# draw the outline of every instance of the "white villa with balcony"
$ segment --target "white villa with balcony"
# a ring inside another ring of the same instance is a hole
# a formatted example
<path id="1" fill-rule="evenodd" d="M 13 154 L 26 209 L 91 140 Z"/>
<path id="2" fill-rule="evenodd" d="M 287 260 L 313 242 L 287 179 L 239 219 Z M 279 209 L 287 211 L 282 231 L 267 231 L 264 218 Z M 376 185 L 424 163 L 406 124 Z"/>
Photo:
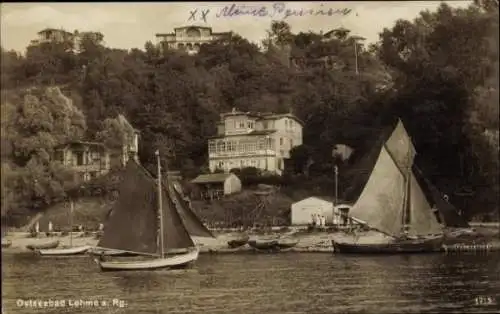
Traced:
<path id="1" fill-rule="evenodd" d="M 193 26 L 188 26 L 175 28 L 173 33 L 156 34 L 157 42 L 162 50 L 174 49 L 179 50 L 183 50 L 192 55 L 197 53 L 202 45 L 223 39 L 227 39 L 231 38 L 231 32 L 226 32 L 218 33 L 212 32 L 212 27 L 197 26 L 191 25 Z"/>
<path id="2" fill-rule="evenodd" d="M 262 170 L 281 175 L 284 169 L 284 159 L 290 158 L 290 150 L 296 146 L 302 145 L 302 136 L 303 122 L 291 113 L 283 114 L 240 112 L 233 108 L 232 112 L 221 114 L 221 120 L 218 125 L 218 135 L 210 138 L 208 143 L 209 159 L 209 167 L 212 172 L 218 169 L 228 172 L 234 168 L 254 167 Z"/>

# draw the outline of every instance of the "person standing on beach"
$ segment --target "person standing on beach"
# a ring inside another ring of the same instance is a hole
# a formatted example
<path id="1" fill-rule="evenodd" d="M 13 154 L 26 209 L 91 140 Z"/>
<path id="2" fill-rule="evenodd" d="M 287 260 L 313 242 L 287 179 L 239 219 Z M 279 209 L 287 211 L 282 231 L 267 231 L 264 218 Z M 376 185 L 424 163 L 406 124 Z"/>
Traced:
<path id="1" fill-rule="evenodd" d="M 53 226 L 51 221 L 49 221 L 48 226 L 48 232 L 52 232 Z"/>

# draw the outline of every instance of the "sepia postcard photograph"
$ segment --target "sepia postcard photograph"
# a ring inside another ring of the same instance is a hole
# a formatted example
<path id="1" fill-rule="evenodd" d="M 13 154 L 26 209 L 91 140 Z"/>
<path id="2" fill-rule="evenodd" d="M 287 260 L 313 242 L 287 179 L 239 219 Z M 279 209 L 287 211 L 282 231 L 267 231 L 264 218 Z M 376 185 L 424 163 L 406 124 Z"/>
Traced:
<path id="1" fill-rule="evenodd" d="M 437 1 L 187 2 L 5 2 L 0 4 L 1 184 L 2 314 L 142 314 L 197 314 L 500 313 L 499 42 L 499 0 Z"/>

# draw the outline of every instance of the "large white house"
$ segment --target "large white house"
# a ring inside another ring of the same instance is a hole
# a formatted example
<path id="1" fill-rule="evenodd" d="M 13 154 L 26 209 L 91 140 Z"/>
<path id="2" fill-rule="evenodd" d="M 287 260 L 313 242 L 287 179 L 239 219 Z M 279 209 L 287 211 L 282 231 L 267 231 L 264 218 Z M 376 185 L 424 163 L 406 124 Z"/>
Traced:
<path id="1" fill-rule="evenodd" d="M 282 174 L 284 167 L 284 159 L 290 158 L 290 150 L 296 146 L 302 145 L 302 136 L 303 122 L 291 113 L 282 114 L 241 112 L 234 108 L 231 112 L 221 114 L 221 119 L 218 125 L 218 134 L 208 140 L 209 167 L 212 172 L 218 169 L 228 172 L 234 168 L 254 167 L 271 173 Z"/>
<path id="2" fill-rule="evenodd" d="M 231 32 L 226 32 L 218 33 L 212 32 L 212 27 L 198 26 L 193 25 L 174 28 L 174 33 L 156 33 L 157 43 L 162 50 L 174 49 L 175 50 L 183 50 L 190 54 L 195 54 L 199 51 L 201 46 L 222 39 L 230 39 L 232 34 Z"/>

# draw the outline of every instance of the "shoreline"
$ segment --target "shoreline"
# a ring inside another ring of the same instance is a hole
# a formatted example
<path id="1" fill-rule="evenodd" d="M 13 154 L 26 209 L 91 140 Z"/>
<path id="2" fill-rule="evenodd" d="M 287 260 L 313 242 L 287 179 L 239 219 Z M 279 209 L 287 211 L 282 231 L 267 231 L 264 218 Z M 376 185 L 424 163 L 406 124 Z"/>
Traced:
<path id="1" fill-rule="evenodd" d="M 286 238 L 290 236 L 300 241 L 293 247 L 275 253 L 333 253 L 332 236 L 339 236 L 343 234 L 342 232 L 336 232 L 332 233 L 323 231 L 307 232 L 296 232 L 292 231 L 287 233 L 273 232 L 266 235 L 249 233 L 250 239 L 255 238 L 281 235 Z M 246 244 L 237 248 L 229 248 L 228 241 L 237 239 L 239 237 L 238 232 L 221 232 L 213 238 L 197 237 L 192 237 L 193 241 L 200 251 L 200 254 L 221 254 L 262 253 Z M 60 240 L 59 247 L 69 245 L 71 237 L 67 234 L 55 233 L 49 237 L 44 233 L 40 233 L 38 237 L 31 237 L 29 232 L 10 232 L 2 238 L 2 242 L 7 241 L 11 243 L 10 247 L 2 248 L 2 252 L 9 253 L 31 253 L 32 251 L 26 247 L 31 244 L 40 244 L 56 240 Z M 474 235 L 463 238 L 460 237 L 456 238 L 451 237 L 445 242 L 445 246 L 453 248 L 457 246 L 462 247 L 486 244 L 493 245 L 496 249 L 500 244 L 500 238 L 492 235 L 490 227 L 483 230 L 478 230 Z M 96 246 L 99 240 L 95 236 L 96 232 L 74 232 L 72 235 L 72 244 L 75 246 Z M 380 238 L 380 234 L 374 233 L 366 233 L 363 237 L 363 241 L 371 242 L 369 240 Z"/>
<path id="2" fill-rule="evenodd" d="M 30 233 L 22 232 L 11 232 L 5 236 L 2 240 L 11 242 L 10 246 L 6 248 L 2 248 L 2 252 L 9 253 L 28 253 L 32 251 L 25 246 L 32 244 L 39 244 L 59 240 L 59 246 L 67 246 L 70 242 L 70 236 L 58 234 L 50 236 L 46 236 L 43 232 L 39 237 L 30 237 Z M 221 254 L 252 253 L 256 251 L 247 244 L 237 248 L 229 248 L 228 241 L 239 238 L 235 233 L 223 233 L 216 236 L 216 238 L 192 237 L 195 244 L 199 249 L 201 254 Z M 331 234 L 324 232 L 295 234 L 292 236 L 299 240 L 298 244 L 294 247 L 280 252 L 280 253 L 295 252 L 333 253 L 333 247 L 331 243 Z M 93 235 L 87 235 L 83 232 L 74 232 L 72 239 L 73 246 L 82 246 L 87 245 L 92 246 L 96 246 L 99 240 Z M 279 235 L 279 233 L 273 233 L 272 236 Z M 251 234 L 251 238 L 256 236 Z M 281 235 L 287 236 L 285 233 Z"/>

